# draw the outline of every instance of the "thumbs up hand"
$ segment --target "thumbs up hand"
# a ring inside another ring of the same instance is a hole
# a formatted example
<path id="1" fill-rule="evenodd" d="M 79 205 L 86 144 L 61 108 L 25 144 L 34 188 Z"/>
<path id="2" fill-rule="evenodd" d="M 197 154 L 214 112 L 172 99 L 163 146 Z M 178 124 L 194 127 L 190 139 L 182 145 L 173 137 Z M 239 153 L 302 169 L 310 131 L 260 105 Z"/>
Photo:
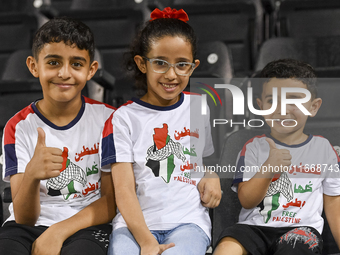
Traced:
<path id="1" fill-rule="evenodd" d="M 270 138 L 266 138 L 267 143 L 268 142 L 270 150 L 268 158 L 264 165 L 273 166 L 278 166 L 281 168 L 280 169 L 284 170 L 283 167 L 288 167 L 291 165 L 291 161 L 292 157 L 289 150 L 285 149 L 277 149 L 275 142 L 271 139 Z"/>
<path id="2" fill-rule="evenodd" d="M 43 180 L 58 176 L 62 167 L 63 159 L 62 154 L 62 150 L 58 148 L 46 147 L 45 139 L 46 139 L 44 130 L 39 127 L 37 128 L 38 136 L 37 143 L 35 149 L 34 154 L 32 158 L 26 167 L 26 172 L 33 178 L 37 180 Z"/>

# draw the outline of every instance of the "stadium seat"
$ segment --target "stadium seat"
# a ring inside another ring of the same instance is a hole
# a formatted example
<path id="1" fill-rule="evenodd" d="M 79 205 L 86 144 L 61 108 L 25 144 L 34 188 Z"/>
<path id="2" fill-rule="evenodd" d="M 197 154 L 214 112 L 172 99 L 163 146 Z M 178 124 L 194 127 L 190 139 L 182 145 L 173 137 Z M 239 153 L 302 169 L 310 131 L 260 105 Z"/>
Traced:
<path id="1" fill-rule="evenodd" d="M 339 18 L 340 12 L 340 2 L 336 0 L 325 0 L 321 1 L 315 0 L 279 0 L 274 2 L 276 2 L 277 10 L 277 20 L 276 22 L 277 36 L 287 36 L 296 38 L 299 37 L 323 37 L 340 35 L 340 22 Z"/>
<path id="2" fill-rule="evenodd" d="M 292 58 L 300 60 L 310 64 L 316 69 L 319 77 L 327 78 L 328 77 L 340 77 L 340 59 L 337 57 L 340 53 L 340 35 L 327 38 L 321 37 L 312 37 L 300 38 L 284 37 L 272 38 L 264 42 L 261 46 L 255 67 L 255 71 L 259 71 L 268 63 L 274 60 L 285 58 Z"/>
<path id="3" fill-rule="evenodd" d="M 15 51 L 11 54 L 6 62 L 6 65 L 3 73 L 1 77 L 1 80 L 17 81 L 19 80 L 23 81 L 32 80 L 36 80 L 30 72 L 28 68 L 27 69 L 26 61 L 27 57 L 32 55 L 32 53 L 31 49 L 20 49 L 22 50 L 17 50 Z"/>
<path id="4" fill-rule="evenodd" d="M 134 87 L 134 80 L 127 72 L 124 68 L 123 63 L 123 59 L 124 53 L 128 50 L 125 48 L 116 48 L 118 49 L 113 49 L 105 51 L 106 57 L 107 62 L 104 63 L 105 66 L 108 66 L 108 71 L 116 78 L 114 89 L 110 91 L 106 98 L 106 103 L 115 106 L 113 107 L 118 107 L 125 103 L 133 97 L 139 97 L 140 94 L 138 92 Z"/>
<path id="5" fill-rule="evenodd" d="M 192 76 L 192 77 L 219 78 L 224 78 L 228 83 L 234 75 L 234 73 L 232 61 L 230 49 L 221 41 L 207 41 L 203 42 L 198 42 L 198 49 L 197 56 L 200 61 L 200 65 L 196 68 Z"/>
<path id="6" fill-rule="evenodd" d="M 0 37 L 3 38 L 0 42 L 0 77 L 5 69 L 5 64 L 10 54 L 15 51 L 21 49 L 30 49 L 33 36 L 37 28 L 37 19 L 34 15 L 30 14 L 10 12 L 11 13 L 0 13 Z"/>
<path id="7" fill-rule="evenodd" d="M 71 5 L 69 9 L 78 10 L 105 9 L 114 7 L 118 6 L 118 4 L 116 0 L 95 0 L 97 1 L 89 0 L 74 0 L 69 2 L 71 2 Z"/>
<path id="8" fill-rule="evenodd" d="M 227 227 L 231 226 L 238 222 L 238 218 L 241 206 L 236 193 L 231 190 L 231 186 L 234 173 L 231 171 L 227 171 L 219 173 L 221 180 L 221 185 L 223 193 L 221 202 L 219 206 L 213 210 L 213 223 L 212 244 L 215 246 L 221 231 Z M 246 142 L 254 136 L 261 135 L 268 132 L 268 129 L 256 129 L 250 130 L 244 129 L 236 132 L 227 137 L 224 141 L 224 145 L 219 164 L 222 167 L 235 166 L 238 153 Z M 307 134 L 321 135 L 328 139 L 333 146 L 340 146 L 340 127 L 339 127 L 323 128 L 325 127 L 317 128 L 310 128 L 305 130 Z M 325 226 L 322 234 L 324 242 L 324 254 L 335 254 L 333 255 L 340 254 L 340 252 L 336 245 L 328 225 L 327 220 L 325 220 Z"/>
<path id="9" fill-rule="evenodd" d="M 205 42 L 199 43 L 198 48 L 197 57 L 200 61 L 200 64 L 193 73 L 190 79 L 190 83 L 186 90 L 190 90 L 192 92 L 197 92 L 202 93 L 202 90 L 198 91 L 194 90 L 198 87 L 205 87 L 202 84 L 207 84 L 213 88 L 215 84 L 229 84 L 233 76 L 233 67 L 229 49 L 222 41 L 211 41 L 209 42 Z M 210 109 L 210 119 L 228 119 L 232 118 L 231 105 L 231 94 L 224 90 L 216 90 L 220 97 L 222 105 L 216 105 L 210 97 L 206 99 Z M 213 158 L 210 158 L 211 163 L 217 163 L 223 144 L 221 143 L 222 139 L 220 139 L 232 130 L 226 126 L 228 125 L 219 125 L 215 127 L 212 127 L 212 134 L 215 151 Z"/>
<path id="10" fill-rule="evenodd" d="M 65 10 L 71 9 L 72 4 L 72 0 L 42 0 L 41 4 L 37 7 L 41 10 L 40 11 L 50 10 L 52 9 L 56 11 L 57 12 Z M 84 4 L 86 5 L 86 0 Z"/>
<path id="11" fill-rule="evenodd" d="M 70 9 L 77 10 L 82 10 L 86 9 L 91 10 L 95 9 L 122 8 L 130 8 L 134 9 L 141 10 L 145 9 L 147 5 L 147 0 L 95 0 L 74 0 L 70 1 L 72 2 Z"/>

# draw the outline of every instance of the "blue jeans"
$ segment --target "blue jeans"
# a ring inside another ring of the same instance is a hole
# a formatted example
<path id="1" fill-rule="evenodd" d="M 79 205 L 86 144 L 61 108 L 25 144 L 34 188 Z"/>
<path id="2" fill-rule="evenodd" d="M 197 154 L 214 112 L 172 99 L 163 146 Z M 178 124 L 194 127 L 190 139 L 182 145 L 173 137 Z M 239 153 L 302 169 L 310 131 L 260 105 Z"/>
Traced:
<path id="1" fill-rule="evenodd" d="M 164 251 L 161 255 L 205 255 L 207 248 L 210 244 L 210 240 L 204 231 L 200 227 L 195 224 L 183 224 L 171 230 L 157 231 L 150 231 L 153 235 L 160 244 L 167 244 L 172 242 L 175 243 L 175 246 Z M 110 236 L 110 242 L 108 250 L 108 255 L 140 255 L 140 247 L 131 233 L 126 227 L 124 227 L 114 230 Z"/>

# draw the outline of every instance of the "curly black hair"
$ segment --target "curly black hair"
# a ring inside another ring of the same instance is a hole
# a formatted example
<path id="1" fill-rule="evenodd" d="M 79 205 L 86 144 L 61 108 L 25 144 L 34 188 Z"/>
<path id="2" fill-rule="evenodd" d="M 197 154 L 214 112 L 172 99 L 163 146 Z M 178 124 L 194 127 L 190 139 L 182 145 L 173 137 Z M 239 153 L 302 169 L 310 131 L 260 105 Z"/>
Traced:
<path id="1" fill-rule="evenodd" d="M 94 41 L 94 37 L 92 32 L 88 26 L 81 22 L 77 20 L 67 17 L 61 17 L 52 19 L 44 24 L 36 33 L 33 42 L 32 49 L 32 53 L 35 59 L 38 60 L 38 56 L 45 44 L 52 43 L 56 43 L 63 42 L 67 45 L 71 45 L 75 44 L 78 48 L 82 50 L 84 49 L 88 51 L 90 58 L 90 63 L 92 63 L 94 59 L 95 46 Z"/>
<path id="2" fill-rule="evenodd" d="M 268 82 L 272 78 L 289 78 L 301 81 L 303 83 L 307 86 L 307 89 L 311 92 L 312 98 L 317 98 L 317 78 L 316 73 L 312 66 L 304 62 L 294 59 L 280 59 L 271 62 L 267 64 L 257 76 L 259 78 L 267 78 L 269 79 L 264 79 L 264 83 Z M 262 87 L 261 90 L 259 94 L 260 96 L 262 93 Z"/>

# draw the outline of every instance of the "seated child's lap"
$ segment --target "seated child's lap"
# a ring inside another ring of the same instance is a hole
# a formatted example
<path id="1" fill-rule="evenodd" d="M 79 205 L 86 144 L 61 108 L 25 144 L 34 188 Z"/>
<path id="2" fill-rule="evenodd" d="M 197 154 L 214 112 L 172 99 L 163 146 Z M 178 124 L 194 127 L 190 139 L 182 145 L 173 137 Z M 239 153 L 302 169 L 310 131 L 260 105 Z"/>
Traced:
<path id="1" fill-rule="evenodd" d="M 287 227 L 277 228 L 260 226 L 241 224 L 236 224 L 223 230 L 217 242 L 218 243 L 225 237 L 232 237 L 242 244 L 242 245 L 251 255 L 261 255 L 272 254 L 279 255 L 287 254 L 291 255 L 310 254 L 322 254 L 323 241 L 321 236 L 317 230 L 312 227 L 307 226 L 293 227 Z"/>
<path id="2" fill-rule="evenodd" d="M 109 241 L 109 236 L 112 230 L 112 226 L 109 224 L 103 224 L 101 225 L 93 226 L 80 230 L 70 237 L 66 239 L 61 250 L 61 255 L 71 255 L 79 252 L 84 255 L 101 254 L 106 254 Z M 13 221 L 8 221 L 0 229 L 0 240 L 1 254 L 21 255 L 31 254 L 32 245 L 34 242 L 48 227 L 44 226 L 30 226 L 19 224 Z"/>
<path id="3" fill-rule="evenodd" d="M 206 234 L 198 225 L 191 223 L 187 224 L 182 224 L 175 228 L 171 230 L 151 230 L 151 232 L 156 239 L 160 244 L 164 244 L 175 243 L 175 246 L 164 251 L 162 254 L 167 255 L 205 255 L 207 248 L 210 243 L 210 239 Z M 138 244 L 129 229 L 125 227 L 115 229 L 110 237 L 110 246 L 109 250 L 108 255 L 123 255 L 127 254 L 132 255 L 136 255 L 140 254 L 140 248 Z"/>

